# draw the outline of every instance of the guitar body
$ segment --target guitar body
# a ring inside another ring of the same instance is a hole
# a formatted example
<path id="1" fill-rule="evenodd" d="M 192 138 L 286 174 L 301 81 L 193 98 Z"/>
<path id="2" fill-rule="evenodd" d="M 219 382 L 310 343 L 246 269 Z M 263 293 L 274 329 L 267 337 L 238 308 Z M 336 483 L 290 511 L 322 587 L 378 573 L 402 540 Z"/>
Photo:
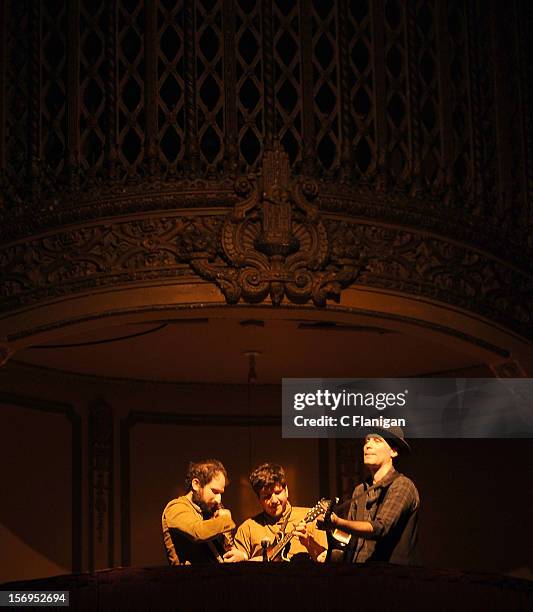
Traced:
<path id="1" fill-rule="evenodd" d="M 327 533 L 328 549 L 326 557 L 326 562 L 343 562 L 344 558 L 345 551 L 347 544 L 345 541 L 339 540 L 336 536 L 335 532 L 328 531 Z M 348 535 L 342 532 L 340 532 L 344 535 Z"/>
<path id="2" fill-rule="evenodd" d="M 347 507 L 346 503 L 337 506 L 339 499 L 338 497 L 329 503 L 327 510 L 324 515 L 324 519 L 321 523 L 321 528 L 326 530 L 328 544 L 328 548 L 326 558 L 326 562 L 342 562 L 344 559 L 345 550 L 350 540 L 350 534 L 349 534 L 338 529 L 331 529 L 331 515 L 334 508 L 339 510 L 342 506 Z"/>
<path id="3" fill-rule="evenodd" d="M 267 558 L 269 562 L 290 561 L 288 556 L 293 535 L 293 531 L 282 536 L 280 540 L 267 548 Z M 327 500 L 320 500 L 314 507 L 309 510 L 303 520 L 306 524 L 315 520 L 318 516 L 326 511 L 328 502 Z"/>
<path id="4" fill-rule="evenodd" d="M 278 552 L 275 550 L 279 542 L 272 545 L 267 548 L 267 557 L 269 562 L 288 562 L 291 560 L 288 556 L 290 549 L 291 545 L 291 541 L 288 541 L 282 549 Z"/>

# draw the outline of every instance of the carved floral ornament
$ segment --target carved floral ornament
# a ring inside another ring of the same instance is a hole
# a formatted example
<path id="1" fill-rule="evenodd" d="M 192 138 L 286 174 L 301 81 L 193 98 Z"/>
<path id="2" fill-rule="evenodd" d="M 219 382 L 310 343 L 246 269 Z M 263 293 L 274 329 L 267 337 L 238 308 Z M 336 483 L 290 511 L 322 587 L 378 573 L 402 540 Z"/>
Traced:
<path id="1" fill-rule="evenodd" d="M 357 251 L 346 257 L 335 257 L 317 206 L 313 202 L 319 192 L 317 182 L 303 178 L 291 179 L 288 155 L 276 141 L 273 147 L 265 152 L 260 178 L 254 184 L 247 178 L 237 179 L 234 190 L 243 198 L 223 222 L 218 240 L 218 249 L 230 267 L 200 254 L 191 258 L 190 265 L 202 277 L 215 283 L 220 288 L 229 304 L 234 304 L 242 300 L 252 303 L 263 302 L 269 295 L 273 305 L 278 306 L 285 297 L 291 302 L 302 304 L 311 300 L 317 306 L 325 306 L 327 298 L 339 301 L 341 290 L 357 279 L 366 267 L 366 259 Z"/>

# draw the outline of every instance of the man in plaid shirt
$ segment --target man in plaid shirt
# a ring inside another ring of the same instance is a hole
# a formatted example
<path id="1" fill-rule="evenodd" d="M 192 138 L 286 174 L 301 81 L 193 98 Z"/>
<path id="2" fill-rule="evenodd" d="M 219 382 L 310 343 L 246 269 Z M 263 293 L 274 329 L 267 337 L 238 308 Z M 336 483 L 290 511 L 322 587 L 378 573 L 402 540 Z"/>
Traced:
<path id="1" fill-rule="evenodd" d="M 332 526 L 351 535 L 344 557 L 344 562 L 361 563 L 373 561 L 406 564 L 412 563 L 417 537 L 417 521 L 420 502 L 418 492 L 413 482 L 408 478 L 394 469 L 393 459 L 401 453 L 410 453 L 410 448 L 404 438 L 403 431 L 398 427 L 391 427 L 385 430 L 372 429 L 366 437 L 364 447 L 364 463 L 370 473 L 371 478 L 355 487 L 347 520 L 332 513 L 331 518 Z"/>

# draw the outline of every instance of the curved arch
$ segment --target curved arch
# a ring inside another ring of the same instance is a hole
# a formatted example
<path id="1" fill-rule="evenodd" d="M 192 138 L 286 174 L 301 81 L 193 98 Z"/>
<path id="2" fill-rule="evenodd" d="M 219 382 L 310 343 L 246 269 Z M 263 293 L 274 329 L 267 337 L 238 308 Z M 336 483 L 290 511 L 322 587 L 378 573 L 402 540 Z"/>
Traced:
<path id="1" fill-rule="evenodd" d="M 218 289 L 209 283 L 201 281 L 184 280 L 179 283 L 145 285 L 141 287 L 108 289 L 76 296 L 68 296 L 50 303 L 38 305 L 0 319 L 0 333 L 13 355 L 29 346 L 47 343 L 63 343 L 67 337 L 95 330 L 110 325 L 163 321 L 170 318 L 183 320 L 214 315 L 220 318 L 235 319 L 294 319 L 312 321 L 326 320 L 343 324 L 359 324 L 363 321 L 411 336 L 424 338 L 468 355 L 480 362 L 492 367 L 511 358 L 518 361 L 526 372 L 533 372 L 532 345 L 526 339 L 479 316 L 434 301 L 419 299 L 388 291 L 355 286 L 345 290 L 340 303 L 321 309 L 311 306 L 284 303 L 276 309 L 268 305 L 227 305 Z"/>

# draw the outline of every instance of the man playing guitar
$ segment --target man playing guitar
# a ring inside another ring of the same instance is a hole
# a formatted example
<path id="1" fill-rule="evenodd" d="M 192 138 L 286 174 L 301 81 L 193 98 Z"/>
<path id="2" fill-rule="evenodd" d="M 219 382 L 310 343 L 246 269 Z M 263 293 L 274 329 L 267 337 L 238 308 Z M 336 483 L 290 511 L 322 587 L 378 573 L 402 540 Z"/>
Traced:
<path id="1" fill-rule="evenodd" d="M 305 554 L 314 560 L 323 561 L 326 555 L 327 541 L 325 532 L 315 529 L 314 519 L 323 512 L 319 510 L 314 513 L 307 508 L 290 506 L 285 472 L 282 466 L 270 463 L 265 463 L 256 468 L 250 476 L 249 480 L 262 508 L 261 513 L 243 522 L 237 530 L 235 537 L 235 546 L 251 560 L 260 561 L 266 556 L 269 561 L 290 560 L 296 555 Z M 261 543 L 267 543 L 266 552 Z"/>
<path id="2" fill-rule="evenodd" d="M 330 513 L 329 526 L 351 536 L 344 552 L 344 561 L 348 563 L 364 563 L 373 562 L 403 564 L 412 564 L 415 558 L 420 500 L 418 490 L 411 480 L 395 470 L 393 460 L 400 454 L 410 454 L 410 447 L 405 438 L 401 428 L 393 426 L 387 429 L 373 428 L 367 432 L 363 449 L 364 464 L 371 476 L 356 487 L 352 495 L 348 518 L 342 518 L 335 513 Z"/>
<path id="3" fill-rule="evenodd" d="M 190 464 L 185 481 L 186 495 L 171 500 L 165 507 L 162 517 L 163 536 L 168 559 L 171 565 L 188 564 L 202 562 L 234 562 L 247 560 L 246 554 L 233 546 L 231 535 L 231 531 L 235 526 L 229 510 L 222 507 L 221 498 L 226 486 L 227 474 L 223 465 L 219 460 L 210 459 Z"/>

